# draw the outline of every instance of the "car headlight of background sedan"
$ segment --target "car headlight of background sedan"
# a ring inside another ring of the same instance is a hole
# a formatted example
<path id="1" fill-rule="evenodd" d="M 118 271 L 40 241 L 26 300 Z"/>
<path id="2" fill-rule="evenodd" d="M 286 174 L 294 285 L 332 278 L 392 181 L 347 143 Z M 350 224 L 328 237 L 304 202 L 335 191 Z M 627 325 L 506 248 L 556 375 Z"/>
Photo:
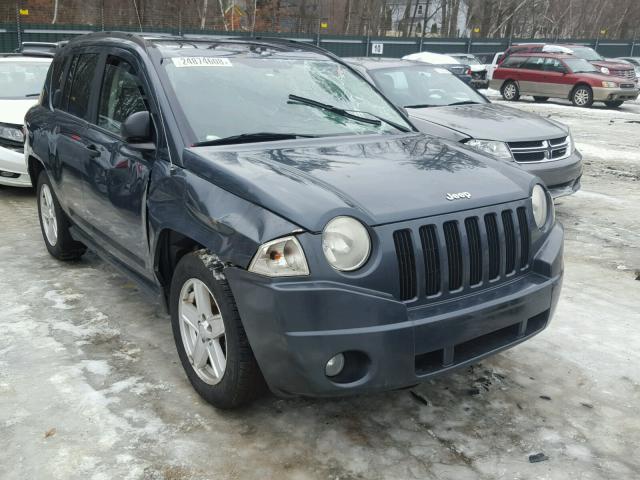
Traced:
<path id="1" fill-rule="evenodd" d="M 24 142 L 24 135 L 20 126 L 16 126 L 4 124 L 0 124 L 0 138 L 1 138 L 15 142 L 22 143 Z"/>
<path id="2" fill-rule="evenodd" d="M 513 160 L 513 157 L 507 144 L 499 141 L 475 139 L 471 139 L 465 142 L 465 145 L 469 146 L 479 151 L 487 153 L 504 160 Z"/>
<path id="3" fill-rule="evenodd" d="M 537 183 L 533 188 L 531 196 L 534 220 L 538 228 L 542 229 L 547 222 L 550 214 L 553 219 L 554 213 L 554 206 L 552 201 L 550 201 L 549 196 L 544 187 Z"/>
<path id="4" fill-rule="evenodd" d="M 369 257 L 371 249 L 371 240 L 368 232 L 365 226 L 360 222 L 354 218 L 345 216 L 338 216 L 333 219 L 326 225 L 322 235 L 322 247 L 325 257 L 330 265 L 336 270 L 345 271 L 352 271 L 357 269 L 364 265 Z"/>
<path id="5" fill-rule="evenodd" d="M 600 71 L 605 74 L 610 74 L 610 70 L 606 67 L 600 67 Z"/>
<path id="6" fill-rule="evenodd" d="M 263 275 L 272 277 L 297 276 L 309 275 L 309 271 L 308 266 L 304 252 L 298 240 L 294 236 L 290 236 L 268 242 L 260 246 L 256 255 L 250 264 L 249 271 Z"/>
<path id="7" fill-rule="evenodd" d="M 602 81 L 602 86 L 605 88 L 618 88 L 618 84 L 614 82 L 608 81 Z"/>
<path id="8" fill-rule="evenodd" d="M 570 156 L 575 150 L 575 144 L 571 131 L 569 130 L 567 137 L 567 151 Z"/>

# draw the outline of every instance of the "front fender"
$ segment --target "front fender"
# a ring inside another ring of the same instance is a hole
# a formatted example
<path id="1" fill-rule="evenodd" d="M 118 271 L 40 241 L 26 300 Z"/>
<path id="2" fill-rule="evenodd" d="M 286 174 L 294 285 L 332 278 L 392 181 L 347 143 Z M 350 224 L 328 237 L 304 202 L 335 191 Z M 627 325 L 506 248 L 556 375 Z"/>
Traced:
<path id="1" fill-rule="evenodd" d="M 187 170 L 177 167 L 171 167 L 167 162 L 157 162 L 153 169 L 147 204 L 148 208 L 150 250 L 157 253 L 159 239 L 163 231 L 169 229 L 181 234 L 197 242 L 216 254 L 225 263 L 229 263 L 246 269 L 261 243 L 301 230 L 298 226 L 259 206 L 245 200 L 202 178 Z"/>

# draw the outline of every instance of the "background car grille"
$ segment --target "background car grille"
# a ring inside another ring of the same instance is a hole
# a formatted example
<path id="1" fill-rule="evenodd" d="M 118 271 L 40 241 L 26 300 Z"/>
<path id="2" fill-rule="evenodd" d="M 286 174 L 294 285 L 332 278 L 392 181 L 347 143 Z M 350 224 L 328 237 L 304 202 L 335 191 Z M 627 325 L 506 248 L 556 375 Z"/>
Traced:
<path id="1" fill-rule="evenodd" d="M 636 77 L 635 72 L 632 68 L 628 70 L 610 70 L 610 75 L 611 75 L 623 78 L 631 79 L 635 79 Z"/>
<path id="2" fill-rule="evenodd" d="M 24 146 L 22 143 L 16 142 L 9 140 L 4 139 L 0 139 L 0 146 L 19 153 L 23 153 L 24 151 Z"/>
<path id="3" fill-rule="evenodd" d="M 463 221 L 453 220 L 418 226 L 419 242 L 413 243 L 413 231 L 410 227 L 393 232 L 399 275 L 399 294 L 401 300 L 408 301 L 421 297 L 437 297 L 444 293 L 456 294 L 490 284 L 526 271 L 530 262 L 530 232 L 526 206 L 516 206 L 481 215 L 466 216 Z"/>
<path id="4" fill-rule="evenodd" d="M 567 136 L 545 140 L 514 142 L 508 143 L 510 149 L 516 162 L 526 163 L 529 162 L 535 162 L 564 159 L 569 155 L 569 137 L 565 137 Z"/>

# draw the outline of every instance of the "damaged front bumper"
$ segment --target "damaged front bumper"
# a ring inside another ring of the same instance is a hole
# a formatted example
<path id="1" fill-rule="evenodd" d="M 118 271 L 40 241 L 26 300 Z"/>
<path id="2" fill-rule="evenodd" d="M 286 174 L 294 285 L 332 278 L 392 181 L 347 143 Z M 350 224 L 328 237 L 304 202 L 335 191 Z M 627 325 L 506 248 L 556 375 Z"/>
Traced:
<path id="1" fill-rule="evenodd" d="M 560 294 L 563 271 L 563 229 L 557 223 L 536 253 L 530 270 L 525 274 L 490 288 L 456 297 L 415 305 L 400 301 L 389 294 L 341 282 L 313 280 L 309 278 L 270 279 L 233 267 L 225 270 L 252 348 L 265 378 L 272 391 L 281 395 L 336 396 L 403 388 L 414 385 L 434 376 L 468 364 L 520 343 L 543 330 L 551 319 Z M 345 367 L 339 375 L 329 378 L 324 371 L 328 360 L 340 353 L 344 355 Z"/>

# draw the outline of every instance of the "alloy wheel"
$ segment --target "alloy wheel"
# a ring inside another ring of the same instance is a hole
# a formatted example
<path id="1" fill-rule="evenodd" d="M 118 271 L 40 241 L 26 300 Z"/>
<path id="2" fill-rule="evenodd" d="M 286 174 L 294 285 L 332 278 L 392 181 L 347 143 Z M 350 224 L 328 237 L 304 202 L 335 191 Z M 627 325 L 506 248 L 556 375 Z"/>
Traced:
<path id="1" fill-rule="evenodd" d="M 590 94 L 589 94 L 588 90 L 584 88 L 579 88 L 581 89 L 576 90 L 574 94 L 575 103 L 580 106 L 582 106 L 586 105 L 589 101 Z"/>
<path id="2" fill-rule="evenodd" d="M 181 290 L 178 311 L 182 342 L 190 362 L 197 375 L 206 383 L 210 385 L 216 385 L 221 381 L 225 373 L 227 357 L 226 353 L 225 328 L 221 312 L 213 295 L 204 282 L 195 278 L 191 278 L 184 283 Z"/>
<path id="3" fill-rule="evenodd" d="M 41 188 L 39 201 L 40 203 L 40 214 L 45 235 L 47 240 L 51 246 L 55 246 L 58 240 L 58 227 L 53 198 L 50 188 L 47 184 L 43 184 Z"/>
<path id="4" fill-rule="evenodd" d="M 514 98 L 516 94 L 516 86 L 512 83 L 510 83 L 504 87 L 504 94 L 505 98 L 509 100 Z"/>

